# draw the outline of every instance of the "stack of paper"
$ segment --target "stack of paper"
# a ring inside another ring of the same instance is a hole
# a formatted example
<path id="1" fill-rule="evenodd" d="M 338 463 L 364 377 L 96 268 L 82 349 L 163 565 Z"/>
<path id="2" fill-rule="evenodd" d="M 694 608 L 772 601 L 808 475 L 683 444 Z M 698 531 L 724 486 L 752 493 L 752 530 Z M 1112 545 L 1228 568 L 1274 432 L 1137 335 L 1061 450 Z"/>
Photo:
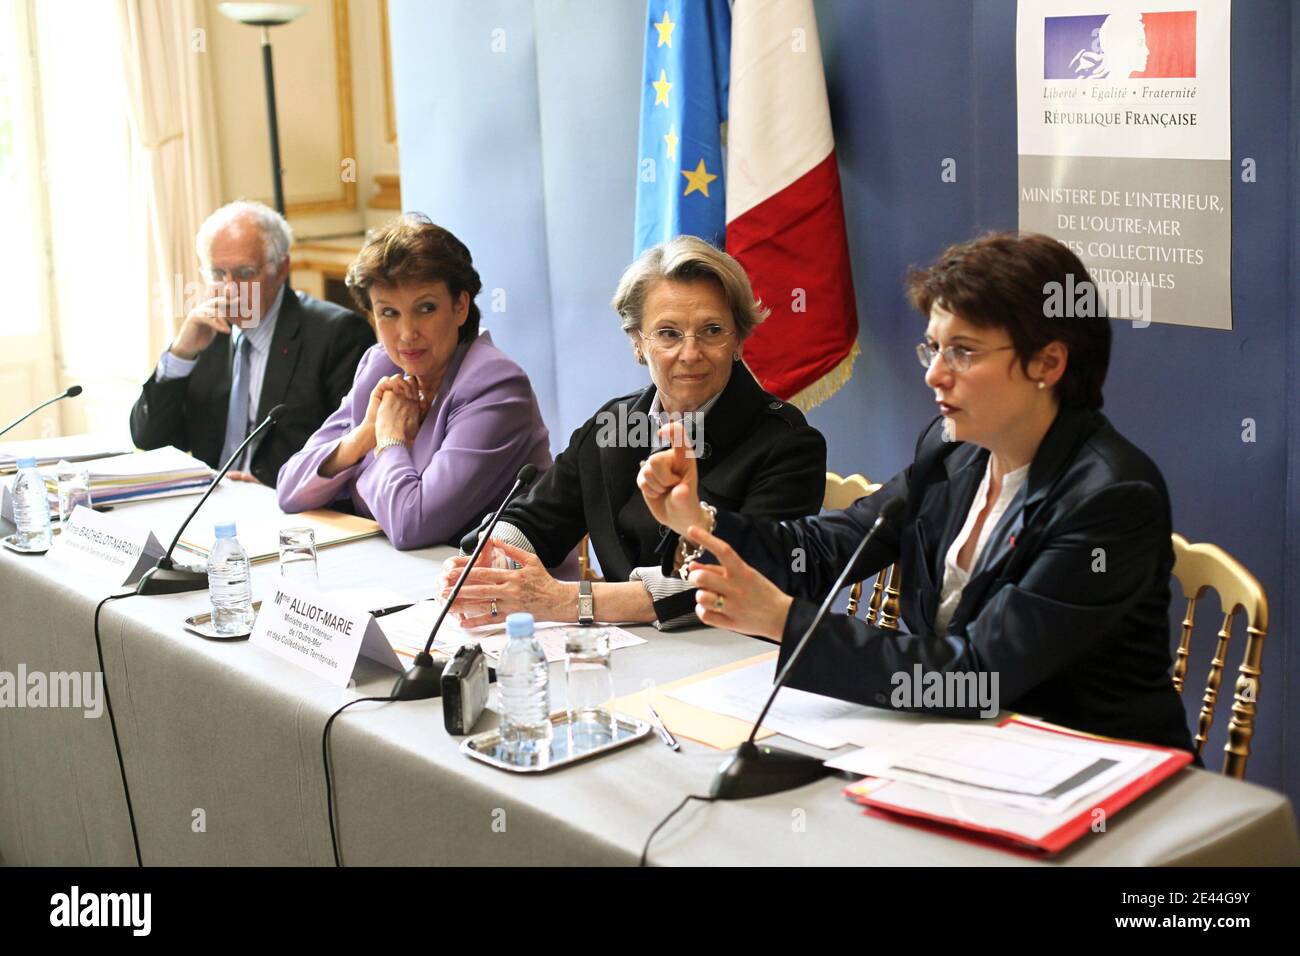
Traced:
<path id="1" fill-rule="evenodd" d="M 119 432 L 106 432 L 74 435 L 34 440 L 0 443 L 0 474 L 16 470 L 16 462 L 19 458 L 32 457 L 36 459 L 38 466 L 52 465 L 60 461 L 81 462 L 130 452 L 134 446 L 128 436 Z"/>
<path id="2" fill-rule="evenodd" d="M 92 504 L 97 506 L 200 493 L 206 489 L 215 474 L 207 465 L 171 447 L 151 451 L 125 454 L 75 463 L 89 473 Z M 52 517 L 57 520 L 59 515 L 57 471 L 70 460 L 62 458 L 57 464 L 39 466 L 46 488 Z M 17 476 L 12 474 L 0 481 L 0 516 L 12 522 L 12 488 Z"/>
<path id="3" fill-rule="evenodd" d="M 865 806 L 968 831 L 1038 850 L 1056 852 L 1192 760 L 1190 753 L 1092 737 L 1014 717 L 998 727 L 926 725 L 877 745 L 828 761 L 827 766 L 870 776 L 846 789 L 846 795 Z"/>
<path id="4" fill-rule="evenodd" d="M 90 475 L 92 504 L 99 505 L 203 492 L 215 474 L 206 464 L 171 446 L 160 449 L 97 459 L 80 463 Z M 42 469 L 48 488 L 53 481 L 57 493 L 56 469 Z"/>

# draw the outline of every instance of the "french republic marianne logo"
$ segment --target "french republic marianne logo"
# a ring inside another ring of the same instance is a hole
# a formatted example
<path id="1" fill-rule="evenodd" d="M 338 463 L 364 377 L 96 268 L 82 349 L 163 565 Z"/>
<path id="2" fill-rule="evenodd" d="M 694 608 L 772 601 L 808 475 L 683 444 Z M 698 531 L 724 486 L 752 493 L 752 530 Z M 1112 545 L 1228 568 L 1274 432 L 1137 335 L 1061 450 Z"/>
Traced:
<path id="1" fill-rule="evenodd" d="M 1196 11 L 1122 13 L 1044 18 L 1044 79 L 1099 79 L 1120 80 L 1132 78 L 1191 78 L 1196 76 Z"/>

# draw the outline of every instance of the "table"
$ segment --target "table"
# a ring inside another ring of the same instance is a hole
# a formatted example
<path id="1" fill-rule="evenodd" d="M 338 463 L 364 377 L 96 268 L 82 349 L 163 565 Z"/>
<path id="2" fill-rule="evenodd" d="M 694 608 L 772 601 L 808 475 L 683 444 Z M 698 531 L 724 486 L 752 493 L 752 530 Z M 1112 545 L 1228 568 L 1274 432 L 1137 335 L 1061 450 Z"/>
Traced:
<path id="1" fill-rule="evenodd" d="M 100 618 L 105 662 L 145 865 L 328 865 L 332 863 L 320 743 L 325 719 L 356 695 L 387 694 L 395 674 L 363 659 L 356 672 L 356 690 L 337 688 L 247 643 L 211 643 L 182 630 L 181 620 L 208 607 L 206 592 L 111 601 Z M 443 728 L 440 700 L 356 705 L 336 720 L 331 741 L 340 847 L 347 864 L 636 864 L 648 832 L 687 794 L 703 794 L 723 754 L 683 739 L 683 753 L 672 753 L 653 737 L 602 758 L 549 775 L 514 776 L 465 758 Z M 844 781 L 832 777 L 794 791 L 741 802 L 689 805 L 655 838 L 649 862 L 670 865 L 1219 865 L 1296 864 L 1300 859 L 1295 819 L 1289 800 L 1275 791 L 1190 767 L 1052 861 L 1032 858 L 863 814 L 840 794 Z M 135 860 L 108 718 L 87 719 L 79 709 L 0 709 L 0 862 L 9 865 L 131 865 Z M 0 551 L 0 671 L 96 671 L 92 612 L 109 587 L 53 575 L 54 562 Z M 761 653 L 769 644 L 708 627 L 668 633 L 633 627 L 648 643 L 613 654 L 615 692 L 623 694 Z M 381 537 L 320 552 L 321 584 L 331 587 L 382 585 L 414 598 L 430 595 L 446 547 L 399 554 Z M 150 526 L 166 542 L 194 497 L 121 506 L 114 514 Z M 217 490 L 198 520 L 235 514 L 269 489 L 230 484 Z M 254 567 L 254 596 L 265 595 L 278 571 L 274 563 Z M 553 665 L 552 682 L 562 680 L 562 665 Z"/>

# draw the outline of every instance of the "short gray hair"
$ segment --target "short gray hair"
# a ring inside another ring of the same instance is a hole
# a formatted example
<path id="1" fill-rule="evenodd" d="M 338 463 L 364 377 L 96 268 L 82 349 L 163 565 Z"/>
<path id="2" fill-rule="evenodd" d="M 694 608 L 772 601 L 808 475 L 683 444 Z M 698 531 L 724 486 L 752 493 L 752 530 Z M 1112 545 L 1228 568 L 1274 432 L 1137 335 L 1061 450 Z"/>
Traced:
<path id="1" fill-rule="evenodd" d="M 278 268 L 288 257 L 293 238 L 292 229 L 284 217 L 275 210 L 259 202 L 240 199 L 224 205 L 211 214 L 202 224 L 196 236 L 196 247 L 199 258 L 205 264 L 210 262 L 212 243 L 217 233 L 239 220 L 251 220 L 257 227 L 262 237 L 264 246 L 264 265 L 272 265 Z"/>
<path id="2" fill-rule="evenodd" d="M 661 280 L 685 282 L 711 278 L 720 284 L 735 324 L 738 339 L 744 341 L 770 313 L 755 297 L 748 277 L 738 260 L 696 236 L 683 235 L 648 249 L 624 271 L 611 304 L 621 317 L 623 330 L 630 335 L 641 328 L 645 300 L 651 288 Z"/>

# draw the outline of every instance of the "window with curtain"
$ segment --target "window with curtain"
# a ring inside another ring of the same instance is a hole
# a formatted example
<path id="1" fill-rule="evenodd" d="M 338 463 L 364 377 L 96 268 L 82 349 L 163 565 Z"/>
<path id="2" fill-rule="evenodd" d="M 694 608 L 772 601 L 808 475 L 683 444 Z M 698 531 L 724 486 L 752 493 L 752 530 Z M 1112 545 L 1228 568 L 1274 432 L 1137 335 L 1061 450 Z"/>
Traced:
<path id="1" fill-rule="evenodd" d="M 33 3 L 47 201 L 53 287 L 63 381 L 82 383 L 87 392 L 76 408 L 85 420 L 68 422 L 74 431 L 122 427 L 147 370 L 148 302 L 140 275 L 144 267 L 144 213 L 147 207 L 133 189 L 131 142 L 114 4 L 97 0 L 77 3 L 74 17 L 63 3 Z"/>
<path id="2" fill-rule="evenodd" d="M 56 3 L 33 0 L 0 0 L 0 256 L 10 277 L 0 321 L 0 420 L 5 420 L 70 383 L 83 384 L 84 397 L 41 417 L 40 429 L 24 427 L 13 438 L 61 432 L 125 430 L 128 411 L 149 368 L 146 234 L 148 203 L 142 200 L 134 175 L 117 6 L 108 0 L 72 0 Z"/>
<path id="3" fill-rule="evenodd" d="M 5 337 L 34 335 L 41 328 L 40 291 L 42 286 L 43 262 L 38 224 L 41 207 L 32 136 L 32 116 L 28 77 L 29 68 L 27 38 L 21 35 L 20 11 L 15 5 L 22 0 L 0 0 L 0 259 L 12 275 L 21 280 L 10 284 L 0 335 Z"/>

